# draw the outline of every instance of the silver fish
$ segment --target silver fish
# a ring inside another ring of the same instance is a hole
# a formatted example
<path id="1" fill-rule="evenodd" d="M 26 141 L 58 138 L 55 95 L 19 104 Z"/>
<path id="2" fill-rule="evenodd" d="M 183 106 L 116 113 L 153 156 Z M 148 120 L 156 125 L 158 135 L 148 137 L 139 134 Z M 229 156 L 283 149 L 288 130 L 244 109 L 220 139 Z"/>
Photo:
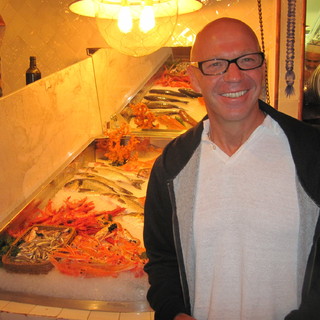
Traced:
<path id="1" fill-rule="evenodd" d="M 113 192 L 117 194 L 121 194 L 132 195 L 133 193 L 125 188 L 122 187 L 117 184 L 116 182 L 109 179 L 93 173 L 79 173 L 78 175 L 86 177 L 84 178 L 86 179 L 90 179 L 94 181 L 99 182 L 104 185 L 108 186 Z"/>
<path id="2" fill-rule="evenodd" d="M 81 192 L 95 192 L 100 193 L 109 192 L 116 193 L 112 188 L 104 183 L 101 182 L 93 179 L 87 178 L 76 178 L 66 183 L 64 186 L 66 189 Z"/>
<path id="3" fill-rule="evenodd" d="M 16 256 L 9 257 L 12 261 L 22 263 L 40 263 L 48 260 L 50 253 L 57 248 L 61 246 L 68 235 L 71 228 L 66 228 L 61 231 L 51 230 L 39 229 L 35 227 L 23 238 L 23 242 L 17 245 L 18 252 Z"/>
<path id="4" fill-rule="evenodd" d="M 90 169 L 94 172 L 98 174 L 106 174 L 108 177 L 108 179 L 121 183 L 125 183 L 135 188 L 140 190 L 142 189 L 141 185 L 146 182 L 144 181 L 146 180 L 138 179 L 133 179 L 129 177 L 125 174 L 114 168 L 112 168 L 108 166 L 101 166 Z"/>
<path id="5" fill-rule="evenodd" d="M 116 200 L 119 204 L 120 206 L 124 206 L 129 210 L 136 213 L 143 214 L 144 210 L 143 206 L 138 202 L 136 197 L 132 196 L 120 195 L 116 195 L 112 193 L 105 193 L 104 195 L 111 197 L 111 198 Z"/>

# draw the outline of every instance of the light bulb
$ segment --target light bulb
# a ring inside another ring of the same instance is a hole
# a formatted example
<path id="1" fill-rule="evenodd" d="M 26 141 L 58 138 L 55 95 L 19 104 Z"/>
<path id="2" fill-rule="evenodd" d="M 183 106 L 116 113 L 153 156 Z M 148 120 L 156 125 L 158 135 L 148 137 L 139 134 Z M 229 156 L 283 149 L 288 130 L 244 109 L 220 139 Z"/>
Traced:
<path id="1" fill-rule="evenodd" d="M 122 6 L 119 13 L 118 20 L 118 26 L 121 32 L 125 33 L 129 33 L 132 29 L 132 17 L 129 6 Z"/>
<path id="2" fill-rule="evenodd" d="M 154 11 L 152 6 L 147 5 L 146 7 L 145 5 L 141 13 L 140 20 L 139 24 L 140 30 L 146 33 L 151 30 L 155 27 L 155 18 Z"/>

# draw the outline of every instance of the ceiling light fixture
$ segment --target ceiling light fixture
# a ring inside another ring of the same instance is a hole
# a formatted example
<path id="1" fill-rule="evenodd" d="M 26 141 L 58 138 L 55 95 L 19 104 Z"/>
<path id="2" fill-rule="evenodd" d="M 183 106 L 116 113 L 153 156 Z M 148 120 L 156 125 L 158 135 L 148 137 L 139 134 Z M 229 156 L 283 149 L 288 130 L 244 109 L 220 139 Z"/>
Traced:
<path id="1" fill-rule="evenodd" d="M 95 17 L 95 5 L 93 1 L 91 0 L 79 0 L 72 2 L 69 6 L 70 11 L 76 14 L 88 17 Z"/>
<path id="2" fill-rule="evenodd" d="M 149 54 L 161 48 L 170 38 L 176 25 L 178 15 L 190 13 L 198 10 L 202 7 L 202 3 L 197 0 L 79 0 L 70 4 L 69 9 L 73 12 L 84 16 L 96 18 L 97 25 L 101 34 L 109 45 L 114 48 L 125 54 L 135 56 L 141 56 Z"/>
<path id="3" fill-rule="evenodd" d="M 120 31 L 124 33 L 129 33 L 132 29 L 132 25 L 133 25 L 131 12 L 130 8 L 128 4 L 128 0 L 122 0 L 121 7 L 119 11 L 118 20 L 118 26 Z"/>
<path id="4" fill-rule="evenodd" d="M 110 9 L 109 17 L 113 16 L 114 11 L 120 10 L 117 7 L 124 6 L 124 1 L 128 5 L 144 5 L 144 3 L 148 3 L 145 5 L 153 5 L 157 7 L 158 12 L 158 16 L 166 16 L 167 14 L 171 14 L 175 15 L 175 5 L 173 5 L 172 10 L 168 12 L 167 8 L 176 1 L 174 0 L 145 0 L 147 1 L 139 0 L 81 0 L 76 0 L 69 5 L 69 9 L 74 13 L 84 16 L 91 17 L 95 17 L 96 13 L 96 3 L 102 4 Z M 185 14 L 193 12 L 198 10 L 203 6 L 202 1 L 198 0 L 178 0 L 178 4 L 179 10 L 178 14 Z M 166 9 L 162 9 L 166 7 Z"/>

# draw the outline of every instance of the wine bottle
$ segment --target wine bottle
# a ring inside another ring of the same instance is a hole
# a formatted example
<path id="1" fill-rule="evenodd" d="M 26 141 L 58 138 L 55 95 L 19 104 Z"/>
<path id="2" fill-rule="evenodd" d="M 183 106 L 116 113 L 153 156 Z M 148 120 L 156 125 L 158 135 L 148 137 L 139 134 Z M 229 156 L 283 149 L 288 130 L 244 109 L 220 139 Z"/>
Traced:
<path id="1" fill-rule="evenodd" d="M 29 84 L 36 81 L 37 80 L 41 79 L 41 73 L 36 64 L 36 57 L 34 56 L 30 56 L 30 65 L 26 72 L 26 84 Z"/>

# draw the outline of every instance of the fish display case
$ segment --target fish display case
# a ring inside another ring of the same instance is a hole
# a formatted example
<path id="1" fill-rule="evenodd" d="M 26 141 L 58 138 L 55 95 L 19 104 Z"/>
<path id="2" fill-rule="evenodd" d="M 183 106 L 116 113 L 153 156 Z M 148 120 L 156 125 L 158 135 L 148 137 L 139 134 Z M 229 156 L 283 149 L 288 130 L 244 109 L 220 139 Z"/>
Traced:
<path id="1" fill-rule="evenodd" d="M 96 138 L 67 166 L 48 184 L 19 212 L 1 229 L 0 238 L 2 264 L 0 270 L 0 299 L 22 302 L 36 302 L 51 306 L 118 312 L 142 312 L 150 310 L 145 297 L 149 285 L 143 267 L 147 260 L 142 238 L 143 224 L 143 207 L 149 174 L 153 162 L 170 139 L 166 138 L 125 136 L 120 128 L 114 136 Z"/>
<path id="2" fill-rule="evenodd" d="M 50 182 L 42 186 L 37 194 L 18 212 L 13 214 L 0 231 L 0 254 L 2 263 L 0 270 L 0 299 L 23 302 L 70 308 L 116 312 L 140 312 L 151 311 L 145 296 L 149 286 L 143 267 L 147 261 L 143 240 L 144 204 L 149 175 L 154 162 L 168 142 L 193 126 L 206 114 L 201 95 L 192 90 L 186 71 L 186 63 L 177 63 L 165 64 L 124 107 L 111 117 L 104 135 L 94 138 L 62 169 L 54 175 Z"/>
<path id="3" fill-rule="evenodd" d="M 194 91 L 191 87 L 190 79 L 187 73 L 189 63 L 182 60 L 176 61 L 169 59 L 144 86 L 129 102 L 125 107 L 111 117 L 110 126 L 115 127 L 124 122 L 128 124 L 131 132 L 137 135 L 142 134 L 154 135 L 162 137 L 170 136 L 173 137 L 178 135 L 192 127 L 203 118 L 206 113 L 204 102 L 201 94 Z"/>

